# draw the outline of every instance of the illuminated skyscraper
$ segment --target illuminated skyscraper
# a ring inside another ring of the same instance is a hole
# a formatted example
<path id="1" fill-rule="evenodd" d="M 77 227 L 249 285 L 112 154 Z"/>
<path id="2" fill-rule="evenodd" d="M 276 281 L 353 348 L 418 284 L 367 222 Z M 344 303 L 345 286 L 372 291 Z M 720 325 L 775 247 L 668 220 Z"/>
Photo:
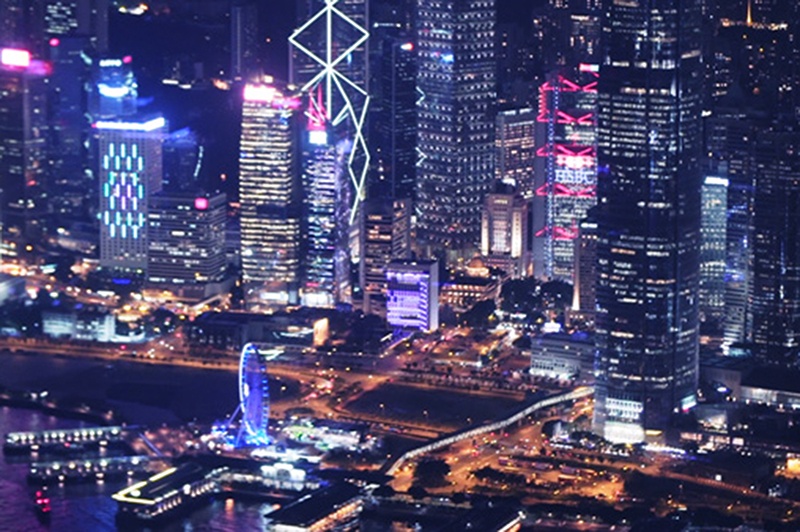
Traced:
<path id="1" fill-rule="evenodd" d="M 365 183 L 369 162 L 369 154 L 366 143 L 366 122 L 369 104 L 367 85 L 367 60 L 366 45 L 369 35 L 366 26 L 367 14 L 365 0 L 304 0 L 297 3 L 300 27 L 291 34 L 290 81 L 299 86 L 302 93 L 310 93 L 321 96 L 317 111 L 323 113 L 330 144 L 335 145 L 340 149 L 345 148 L 346 163 L 342 168 L 349 191 L 348 217 L 351 227 L 356 223 L 359 203 L 365 198 Z"/>
<path id="2" fill-rule="evenodd" d="M 189 191 L 171 192 L 163 191 L 150 196 L 148 210 L 148 237 L 149 251 L 147 277 L 151 285 L 171 291 L 178 296 L 202 301 L 214 294 L 224 276 L 227 265 L 225 253 L 226 203 L 226 194 L 193 193 Z"/>
<path id="3" fill-rule="evenodd" d="M 530 200 L 534 193 L 534 163 L 536 156 L 535 136 L 536 120 L 536 112 L 531 108 L 518 108 L 497 113 L 496 132 L 496 177 L 498 181 L 514 186 L 525 199 Z"/>
<path id="4" fill-rule="evenodd" d="M 533 251 L 534 275 L 546 279 L 557 278 L 573 283 L 574 241 L 578 234 L 578 225 L 596 201 L 597 166 L 596 149 L 597 120 L 596 115 L 598 74 L 596 65 L 583 64 L 574 69 L 562 69 L 550 75 L 540 87 L 539 111 L 537 116 L 535 173 L 533 211 L 533 228 L 534 234 Z"/>
<path id="5" fill-rule="evenodd" d="M 147 226 L 149 197 L 162 189 L 162 147 L 163 137 L 166 132 L 166 122 L 162 116 L 124 120 L 97 121 L 93 124 L 98 140 L 98 171 L 100 187 L 100 267 L 135 275 L 146 274 L 148 251 L 148 235 Z"/>
<path id="6" fill-rule="evenodd" d="M 46 79 L 47 69 L 41 61 L 33 60 L 28 50 L 1 48 L 0 53 L 0 187 L 3 191 L 3 204 L 1 209 L 4 229 L 9 235 L 20 235 L 26 238 L 36 239 L 40 235 L 42 219 L 46 211 L 46 185 L 48 161 L 46 151 Z"/>
<path id="7" fill-rule="evenodd" d="M 350 145 L 347 139 L 337 140 L 326 114 L 321 96 L 322 92 L 318 90 L 316 94 L 309 97 L 308 118 L 303 131 L 302 148 L 303 225 L 304 244 L 302 272 L 303 303 L 308 306 L 329 307 L 339 303 L 349 303 L 352 295 L 350 276 L 349 231 L 351 226 L 349 215 L 351 189 L 348 185 L 345 168 Z"/>
<path id="8" fill-rule="evenodd" d="M 419 95 L 417 106 L 418 142 L 417 177 L 417 237 L 420 245 L 436 254 L 450 253 L 451 257 L 468 255 L 479 247 L 480 240 L 481 210 L 485 194 L 490 190 L 494 177 L 494 149 L 495 122 L 494 105 L 496 97 L 494 39 L 496 11 L 494 0 L 443 0 L 432 2 L 419 2 L 417 14 L 418 64 L 417 87 Z"/>
<path id="9" fill-rule="evenodd" d="M 263 84 L 249 84 L 244 87 L 239 167 L 239 181 L 242 269 L 248 302 L 252 305 L 283 305 L 297 301 L 299 277 L 300 225 L 297 179 L 295 114 L 300 105 L 300 99 L 284 94 L 275 86 Z"/>
<path id="10" fill-rule="evenodd" d="M 597 372 L 594 430 L 612 442 L 639 442 L 666 430 L 674 413 L 691 409 L 695 403 L 698 375 L 698 300 L 701 178 L 699 173 L 701 81 L 701 14 L 699 1 L 655 0 L 632 2 L 617 0 L 607 5 L 603 26 L 604 50 L 598 89 L 599 117 L 598 140 L 598 263 L 596 328 Z"/>
<path id="11" fill-rule="evenodd" d="M 727 246 L 728 200 L 729 179 L 715 176 L 709 176 L 704 179 L 702 190 L 702 208 L 701 231 L 702 241 L 700 255 L 700 280 L 698 297 L 699 301 L 701 319 L 719 326 L 725 315 L 725 281 Z"/>

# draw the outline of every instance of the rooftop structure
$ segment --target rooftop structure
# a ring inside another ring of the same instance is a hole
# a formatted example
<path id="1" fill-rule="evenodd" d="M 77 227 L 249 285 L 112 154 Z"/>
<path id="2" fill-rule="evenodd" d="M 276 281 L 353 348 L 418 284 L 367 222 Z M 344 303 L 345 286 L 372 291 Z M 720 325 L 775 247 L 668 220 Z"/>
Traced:
<path id="1" fill-rule="evenodd" d="M 173 513 L 186 504 L 197 501 L 202 498 L 209 498 L 217 486 L 213 476 L 214 472 L 210 472 L 196 463 L 187 463 L 177 467 L 172 467 L 123 489 L 111 496 L 119 505 L 118 510 L 121 516 L 150 521 Z"/>
<path id="2" fill-rule="evenodd" d="M 284 507 L 266 516 L 267 524 L 266 529 L 271 532 L 299 532 L 341 529 L 357 518 L 361 511 L 363 506 L 362 496 L 359 488 L 351 483 L 342 482 L 333 484 L 315 491 Z"/>

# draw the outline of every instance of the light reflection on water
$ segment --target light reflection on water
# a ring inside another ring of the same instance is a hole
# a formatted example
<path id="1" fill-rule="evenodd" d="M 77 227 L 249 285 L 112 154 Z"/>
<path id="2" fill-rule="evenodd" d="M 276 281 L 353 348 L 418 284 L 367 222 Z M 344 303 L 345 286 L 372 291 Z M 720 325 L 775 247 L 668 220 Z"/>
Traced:
<path id="1" fill-rule="evenodd" d="M 26 481 L 28 463 L 15 457 L 10 461 L 4 458 L 0 465 L 0 531 L 37 531 L 78 532 L 116 530 L 116 503 L 109 497 L 124 484 L 117 482 L 108 482 L 51 486 L 49 490 L 52 502 L 50 523 L 42 523 L 34 512 L 32 494 L 36 486 L 29 486 Z M 264 530 L 263 515 L 269 509 L 269 505 L 253 502 L 237 501 L 226 499 L 216 501 L 184 518 L 159 526 L 156 530 L 168 532 L 205 530 L 219 531 Z M 0 407 L 0 433 L 4 436 L 7 432 L 69 428 L 84 426 L 83 422 L 59 419 L 33 410 Z"/>
<path id="2" fill-rule="evenodd" d="M 204 370 L 189 370 L 130 363 L 116 363 L 110 367 L 106 362 L 41 355 L 26 355 L 1 352 L 0 357 L 0 386 L 17 390 L 52 390 L 63 396 L 87 394 L 99 399 L 108 399 L 110 391 L 124 387 L 136 391 L 140 384 L 151 382 L 160 388 L 168 388 L 169 409 L 139 402 L 140 396 L 126 402 L 115 396 L 112 402 L 128 415 L 131 422 L 157 423 L 175 421 L 174 408 L 188 418 L 206 415 L 212 419 L 224 416 L 236 400 L 235 373 Z M 32 494 L 37 486 L 28 486 L 26 479 L 30 458 L 15 456 L 0 459 L 0 531 L 21 531 L 86 532 L 116 530 L 116 503 L 109 497 L 123 485 L 117 481 L 50 487 L 52 509 L 50 523 L 41 523 L 34 512 Z M 234 531 L 263 529 L 263 515 L 270 507 L 257 502 L 219 500 L 185 518 L 157 527 L 164 531 Z M 5 433 L 19 431 L 36 431 L 87 426 L 88 422 L 57 418 L 35 410 L 0 407 L 0 436 L 4 441 Z M 218 394 L 209 394 L 207 390 L 218 390 Z"/>

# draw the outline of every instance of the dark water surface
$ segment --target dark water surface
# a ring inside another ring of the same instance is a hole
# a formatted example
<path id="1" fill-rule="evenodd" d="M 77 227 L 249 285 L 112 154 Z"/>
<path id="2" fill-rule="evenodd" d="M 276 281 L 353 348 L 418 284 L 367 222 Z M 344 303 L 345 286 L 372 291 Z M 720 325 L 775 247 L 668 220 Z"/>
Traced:
<path id="1" fill-rule="evenodd" d="M 44 355 L 13 354 L 0 352 L 0 386 L 18 390 L 46 390 L 61 397 L 72 396 L 108 402 L 131 423 L 159 423 L 194 419 L 208 421 L 225 417 L 237 403 L 236 376 L 233 372 L 145 365 L 137 363 L 119 362 L 110 365 L 106 362 Z M 49 530 L 55 532 L 83 532 L 116 530 L 115 518 L 117 506 L 110 496 L 124 485 L 118 482 L 77 484 L 50 487 L 52 510 L 50 522 L 39 521 L 34 510 L 32 495 L 37 486 L 27 485 L 28 461 L 19 457 L 3 458 L 0 462 L 0 531 L 5 532 Z M 185 518 L 174 521 L 157 529 L 168 531 L 221 531 L 264 530 L 263 515 L 268 508 L 263 503 L 219 500 Z M 87 426 L 87 422 L 57 418 L 36 410 L 0 407 L 0 436 L 17 431 L 34 431 Z"/>

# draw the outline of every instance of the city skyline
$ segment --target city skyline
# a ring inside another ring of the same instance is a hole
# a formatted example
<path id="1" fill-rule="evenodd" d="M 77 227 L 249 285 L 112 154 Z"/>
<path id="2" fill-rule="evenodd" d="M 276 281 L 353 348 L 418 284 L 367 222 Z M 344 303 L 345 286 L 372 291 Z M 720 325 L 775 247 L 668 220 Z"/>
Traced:
<path id="1" fill-rule="evenodd" d="M 421 530 L 517 530 L 633 527 L 796 530 L 800 490 L 800 6 L 778 0 L 289 0 L 267 5 L 257 0 L 110 2 L 106 0 L 0 0 L 0 368 L 0 423 L 6 438 L 0 472 L 9 482 L 9 514 L 18 522 L 101 524 L 182 520 L 183 526 L 278 530 L 420 526 Z M 84 501 L 71 482 L 97 482 Z M 73 517 L 86 500 L 98 508 Z"/>

